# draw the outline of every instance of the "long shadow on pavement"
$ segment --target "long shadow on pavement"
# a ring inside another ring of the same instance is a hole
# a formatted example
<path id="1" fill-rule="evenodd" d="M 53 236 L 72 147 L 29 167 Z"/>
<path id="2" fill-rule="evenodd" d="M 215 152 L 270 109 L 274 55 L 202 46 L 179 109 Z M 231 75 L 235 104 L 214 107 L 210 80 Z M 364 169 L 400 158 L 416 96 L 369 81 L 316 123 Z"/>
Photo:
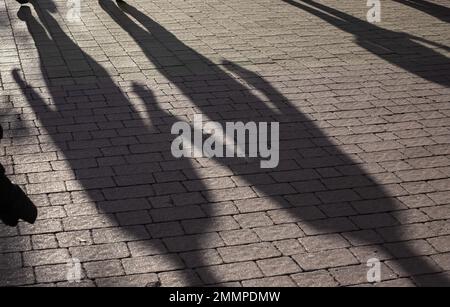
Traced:
<path id="1" fill-rule="evenodd" d="M 281 0 L 284 2 L 301 9 L 313 15 L 318 17 L 339 29 L 343 31 L 354 35 L 358 45 L 382 59 L 426 80 L 448 87 L 450 83 L 449 73 L 450 69 L 450 59 L 435 50 L 426 47 L 415 41 L 419 41 L 449 51 L 450 47 L 433 42 L 426 39 L 405 33 L 388 30 L 352 16 L 338 10 L 316 2 L 308 0 L 297 1 L 295 0 Z"/>
<path id="2" fill-rule="evenodd" d="M 177 180 L 196 179 L 196 169 L 188 159 L 171 159 L 170 142 L 175 137 L 170 134 L 171 125 L 178 119 L 165 110 L 160 109 L 151 90 L 138 84 L 133 87 L 145 102 L 130 102 L 130 97 L 118 87 L 106 70 L 68 37 L 51 14 L 49 3 L 42 7 L 32 2 L 43 25 L 33 16 L 29 7 L 23 5 L 18 14 L 19 18 L 25 21 L 39 53 L 40 66 L 49 92 L 45 97 L 26 83 L 18 70 L 13 70 L 13 76 L 19 85 L 42 126 L 48 132 L 48 142 L 54 143 L 63 155 L 62 159 L 67 166 L 60 166 L 63 171 L 72 170 L 75 185 L 71 190 L 73 203 L 72 215 L 63 223 L 66 231 L 81 229 L 91 229 L 93 225 L 120 226 L 120 232 L 114 231 L 101 243 L 131 241 L 138 241 L 136 247 L 137 258 L 123 260 L 126 273 L 131 274 L 171 271 L 186 268 L 177 251 L 197 251 L 202 249 L 206 240 L 194 234 L 180 238 L 183 233 L 179 221 L 209 216 L 210 207 L 205 205 L 205 200 L 185 192 L 179 183 L 171 181 L 170 176 L 177 176 Z M 71 73 L 60 79 L 67 83 L 66 87 L 54 85 L 48 76 L 60 72 L 62 67 Z M 116 245 L 108 249 L 103 246 L 110 254 L 105 257 L 118 258 L 127 257 L 126 247 Z M 85 255 L 92 255 L 88 245 L 84 250 L 72 250 L 72 256 L 84 262 L 98 260 Z M 187 273 L 182 276 L 188 284 L 200 284 Z M 215 284 L 216 278 L 206 270 L 203 277 Z M 202 181 L 195 183 L 198 190 L 205 191 Z M 176 201 L 169 196 L 177 191 L 181 193 Z M 203 227 L 208 228 L 208 220 L 202 220 Z M 202 252 L 194 256 L 202 260 Z M 90 216 L 98 211 L 102 215 Z M 153 220 L 147 213 L 151 209 Z M 86 95 L 76 96 L 83 91 Z M 106 252 L 98 250 L 99 255 Z M 164 237 L 164 244 L 159 240 Z M 71 97 L 70 92 L 76 95 Z"/>
<path id="3" fill-rule="evenodd" d="M 273 210 L 274 216 L 278 213 L 289 216 L 292 223 L 297 222 L 308 235 L 320 233 L 345 233 L 346 237 L 353 241 L 372 241 L 366 237 L 368 230 L 379 230 L 383 237 L 383 242 L 397 242 L 394 251 L 382 242 L 373 242 L 388 258 L 409 257 L 417 256 L 415 252 L 408 243 L 402 241 L 402 228 L 394 217 L 396 211 L 406 207 L 393 198 L 354 160 L 333 143 L 314 122 L 303 114 L 286 98 L 261 77 L 250 71 L 230 62 L 224 62 L 224 67 L 240 77 L 249 86 L 245 86 L 209 60 L 185 44 L 159 24 L 133 6 L 121 2 L 118 7 L 113 1 L 99 1 L 102 8 L 135 40 L 149 60 L 155 64 L 161 74 L 171 81 L 203 114 L 225 126 L 226 122 L 233 121 L 252 122 L 276 121 L 280 122 L 281 150 L 281 162 L 277 168 L 269 171 L 261 169 L 258 161 L 239 158 L 229 159 L 214 159 L 232 170 L 234 174 L 245 180 L 260 197 L 251 204 L 256 208 L 246 208 L 250 211 L 257 211 L 262 209 Z M 210 84 L 220 84 L 221 88 L 210 87 L 210 101 L 204 101 L 196 95 L 195 90 L 158 64 L 158 58 L 163 50 L 164 56 L 170 56 L 181 61 L 190 72 L 186 80 L 193 80 Z M 406 275 L 415 275 L 417 267 L 422 272 L 432 273 L 441 270 L 423 258 L 415 258 L 414 262 L 396 259 L 394 263 L 403 269 Z M 448 280 L 443 275 L 436 275 L 434 281 L 441 284 L 448 284 Z M 446 85 L 447 81 L 433 75 L 422 75 Z M 224 109 L 214 110 L 213 101 L 224 104 Z M 329 177 L 323 173 L 331 168 L 337 173 Z M 187 55 L 196 60 L 192 62 L 180 60 Z M 254 95 L 255 91 L 263 94 L 264 98 Z M 435 53 L 437 59 L 443 61 L 443 57 Z M 308 268 L 308 261 L 299 260 Z"/>

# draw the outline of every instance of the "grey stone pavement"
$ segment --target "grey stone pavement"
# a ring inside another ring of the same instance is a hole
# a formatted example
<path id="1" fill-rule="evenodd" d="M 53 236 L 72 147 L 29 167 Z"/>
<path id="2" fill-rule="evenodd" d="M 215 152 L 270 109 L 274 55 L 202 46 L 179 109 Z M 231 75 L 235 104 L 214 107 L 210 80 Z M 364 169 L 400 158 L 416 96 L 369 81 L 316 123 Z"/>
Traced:
<path id="1" fill-rule="evenodd" d="M 450 277 L 450 5 L 449 1 L 382 0 L 381 22 L 373 24 L 366 22 L 367 1 L 235 0 L 131 0 L 119 7 L 111 0 L 81 1 L 81 21 L 67 19 L 66 1 L 40 0 L 22 7 L 15 0 L 0 0 L 0 119 L 6 134 L 0 146 L 0 161 L 13 181 L 23 186 L 38 207 L 39 219 L 33 226 L 21 222 L 16 229 L 0 225 L 0 285 L 27 286 L 149 286 L 160 280 L 162 286 L 211 285 L 250 286 L 336 286 L 373 285 L 380 286 L 449 285 Z M 219 122 L 280 122 L 280 165 L 274 169 L 261 169 L 257 158 L 174 158 L 169 148 L 175 136 L 169 133 L 174 122 L 192 120 L 194 113 Z M 369 285 L 367 261 L 373 258 L 381 260 L 381 282 Z M 80 260 L 81 283 L 67 281 L 73 259 Z"/>

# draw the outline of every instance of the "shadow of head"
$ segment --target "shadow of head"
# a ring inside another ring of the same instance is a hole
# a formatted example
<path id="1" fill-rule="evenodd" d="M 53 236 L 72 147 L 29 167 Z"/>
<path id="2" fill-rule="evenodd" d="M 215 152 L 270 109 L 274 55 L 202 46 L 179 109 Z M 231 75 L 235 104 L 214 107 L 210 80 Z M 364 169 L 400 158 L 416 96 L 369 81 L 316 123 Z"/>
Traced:
<path id="1" fill-rule="evenodd" d="M 4 167 L 0 163 L 0 218 L 6 225 L 16 227 L 20 219 L 32 224 L 36 221 L 38 213 L 36 206 L 33 203 L 18 185 L 13 184 L 6 175 Z M 3 129 L 0 125 L 0 141 L 3 137 Z"/>

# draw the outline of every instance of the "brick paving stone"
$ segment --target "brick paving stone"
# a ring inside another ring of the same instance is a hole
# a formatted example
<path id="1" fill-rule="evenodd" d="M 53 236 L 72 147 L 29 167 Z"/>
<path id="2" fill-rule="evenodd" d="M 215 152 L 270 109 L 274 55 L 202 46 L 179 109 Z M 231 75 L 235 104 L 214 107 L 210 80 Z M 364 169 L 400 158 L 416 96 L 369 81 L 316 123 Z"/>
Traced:
<path id="1" fill-rule="evenodd" d="M 128 274 L 149 273 L 168 271 L 173 270 L 185 268 L 183 262 L 178 257 L 172 256 L 168 257 L 165 255 L 157 255 L 155 256 L 137 257 L 125 259 L 121 260 L 126 273 Z"/>
<path id="2" fill-rule="evenodd" d="M 201 280 L 195 272 L 191 270 L 177 270 L 179 271 L 166 272 L 158 274 L 158 277 L 160 281 L 162 286 L 167 286 L 169 285 L 175 287 L 197 286 L 201 286 L 202 284 Z"/>
<path id="3" fill-rule="evenodd" d="M 68 268 L 66 263 L 62 264 L 48 265 L 40 266 L 36 267 L 34 271 L 35 271 L 36 281 L 40 283 L 63 282 L 67 281 L 67 268 Z M 86 278 L 82 270 L 80 278 L 81 277 L 82 279 Z"/>
<path id="4" fill-rule="evenodd" d="M 166 238 L 162 240 L 171 252 L 178 252 L 195 250 L 200 249 L 221 247 L 225 245 L 223 241 L 217 233 L 209 233 L 201 235 L 189 235 Z"/>
<path id="5" fill-rule="evenodd" d="M 263 275 L 257 266 L 254 262 L 238 262 L 240 263 L 225 264 L 217 266 L 213 266 L 214 270 L 213 271 L 215 275 L 225 282 L 240 280 L 255 279 L 253 278 L 263 277 Z M 209 268 L 202 268 L 197 270 L 203 282 L 207 283 L 211 283 L 212 279 L 208 272 L 211 267 Z"/>
<path id="6" fill-rule="evenodd" d="M 303 287 L 331 287 L 339 285 L 337 281 L 326 271 L 322 270 L 316 270 L 318 271 L 307 272 L 295 274 L 291 276 L 298 286 Z"/>
<path id="7" fill-rule="evenodd" d="M 274 258 L 256 261 L 259 267 L 265 276 L 273 276 L 290 274 L 302 271 L 300 268 L 290 257 L 282 257 L 278 258 Z"/>
<path id="8" fill-rule="evenodd" d="M 309 252 L 314 252 L 333 249 L 337 249 L 349 247 L 350 245 L 343 237 L 337 234 L 333 234 L 329 235 L 309 236 L 308 237 L 300 238 L 299 240 L 303 247 Z"/>
<path id="9" fill-rule="evenodd" d="M 32 248 L 30 237 L 26 236 L 22 236 L 18 237 L 0 238 L 0 249 L 2 253 L 13 252 L 17 252 L 31 250 Z"/>
<path id="10" fill-rule="evenodd" d="M 14 268 L 10 269 L 7 269 L 1 270 L 0 280 L 2 284 L 2 285 L 9 286 L 16 286 L 33 284 L 35 281 L 35 279 L 32 268 Z"/>
<path id="11" fill-rule="evenodd" d="M 431 238 L 427 240 L 438 252 L 450 252 L 450 236 L 441 236 L 439 237 Z"/>
<path id="12" fill-rule="evenodd" d="M 222 217 L 216 217 L 205 219 L 200 219 L 188 220 L 182 221 L 182 225 L 185 231 L 185 233 L 190 234 L 215 231 L 221 231 L 238 229 L 239 227 L 238 223 L 230 216 L 226 216 Z"/>
<path id="13" fill-rule="evenodd" d="M 145 274 L 129 275 L 116 277 L 100 278 L 95 280 L 96 285 L 100 287 L 144 287 L 151 286 L 159 282 L 157 275 L 152 273 L 150 274 Z"/>
<path id="14" fill-rule="evenodd" d="M 282 224 L 284 225 L 279 225 L 264 227 L 260 227 L 254 229 L 258 236 L 264 241 L 270 241 L 286 239 L 302 237 L 303 233 L 297 225 L 293 224 Z"/>
<path id="15" fill-rule="evenodd" d="M 449 287 L 450 283 L 448 281 L 450 274 L 449 272 L 445 272 L 443 273 L 430 274 L 424 275 L 415 276 L 414 275 L 413 280 L 416 286 L 425 287 Z M 444 280 L 444 282 L 441 281 Z"/>
<path id="16" fill-rule="evenodd" d="M 89 262 L 82 265 L 86 271 L 87 276 L 90 278 L 103 278 L 115 276 L 119 276 L 124 275 L 124 271 L 121 264 L 120 260 L 106 260 L 108 261 Z"/>
<path id="17" fill-rule="evenodd" d="M 255 213 L 251 213 L 241 214 L 235 216 L 235 220 L 238 222 L 241 227 L 245 229 L 250 228 L 269 226 L 273 225 L 273 223 L 269 216 L 264 212 L 259 212 Z"/>
<path id="18" fill-rule="evenodd" d="M 334 249 L 336 250 L 323 251 L 311 253 L 303 254 L 296 255 L 292 256 L 302 269 L 308 271 L 322 269 L 332 267 L 346 266 L 354 264 L 358 264 L 358 260 L 346 249 Z"/>
<path id="19" fill-rule="evenodd" d="M 244 287 L 292 287 L 297 286 L 289 276 L 277 276 L 275 277 L 269 277 L 257 279 L 243 281 L 242 283 Z"/>
<path id="20" fill-rule="evenodd" d="M 197 251 L 182 253 L 180 255 L 184 262 L 187 266 L 192 268 L 204 266 L 222 264 L 223 261 L 217 250 L 213 249 L 206 249 L 208 250 Z"/>
<path id="21" fill-rule="evenodd" d="M 56 234 L 56 238 L 60 247 L 68 247 L 84 245 L 91 245 L 93 242 L 91 235 L 91 233 L 87 230 L 81 230 L 79 231 L 65 232 L 61 232 Z"/>
<path id="22" fill-rule="evenodd" d="M 159 240 L 155 239 L 156 240 L 152 240 L 132 241 L 127 243 L 128 249 L 129 249 L 132 256 L 133 257 L 147 256 L 160 254 L 164 254 L 168 251 L 167 250 L 163 243 Z"/>
<path id="23" fill-rule="evenodd" d="M 437 272 L 441 271 L 439 267 L 431 258 L 425 257 L 415 257 L 413 258 L 401 259 L 394 261 L 387 261 L 386 264 L 397 274 L 402 277 L 406 277 L 410 276 L 428 274 Z"/>
<path id="24" fill-rule="evenodd" d="M 41 265 L 54 264 L 67 263 L 71 258 L 67 249 L 48 249 L 46 250 L 41 250 L 24 252 L 23 256 L 24 260 L 24 266 L 36 266 Z"/>
<path id="25" fill-rule="evenodd" d="M 397 279 L 379 282 L 374 286 L 379 287 L 391 287 L 395 288 L 402 287 L 414 287 L 415 285 L 413 281 L 409 279 L 405 278 L 401 278 Z"/>
<path id="26" fill-rule="evenodd" d="M 435 249 L 428 243 L 424 240 L 413 240 L 411 241 L 385 244 L 385 246 L 390 252 L 394 256 L 400 258 L 404 258 L 418 256 L 431 255 L 436 253 Z"/>
<path id="27" fill-rule="evenodd" d="M 58 244 L 56 238 L 53 234 L 47 234 L 43 235 L 36 235 L 32 236 L 32 244 L 34 249 L 48 249 L 57 248 Z"/>
<path id="28" fill-rule="evenodd" d="M 444 254 L 440 254 L 432 256 L 432 258 L 439 266 L 441 268 L 445 271 L 449 271 L 450 269 L 450 253 L 442 253 Z"/>
<path id="29" fill-rule="evenodd" d="M 363 284 L 368 282 L 367 278 L 368 270 L 371 269 L 364 264 L 363 265 L 351 266 L 340 268 L 331 269 L 330 272 L 333 277 L 338 281 L 341 286 L 347 286 L 354 285 Z M 395 279 L 397 276 L 390 268 L 383 264 L 380 265 L 381 272 L 380 276 L 382 281 Z"/>
<path id="30" fill-rule="evenodd" d="M 125 243 L 114 243 L 112 244 L 101 244 L 89 246 L 83 246 L 71 247 L 69 248 L 71 256 L 78 259 L 82 262 L 89 261 L 104 260 L 120 258 L 129 257 L 129 252 Z"/>
<path id="31" fill-rule="evenodd" d="M 254 260 L 268 258 L 278 256 L 281 254 L 272 244 L 263 242 L 265 243 L 257 243 L 246 245 L 241 245 L 230 247 L 226 247 L 218 248 L 218 251 L 224 261 L 227 263 L 243 261 Z"/>
<path id="32" fill-rule="evenodd" d="M 294 239 L 289 239 L 285 240 L 275 241 L 274 243 L 277 249 L 285 256 L 291 256 L 297 254 L 303 253 L 305 252 L 305 248 L 300 244 L 298 240 Z"/>
<path id="33" fill-rule="evenodd" d="M 253 243 L 259 242 L 260 240 L 257 235 L 253 230 L 247 229 L 240 229 L 238 230 L 233 230 L 220 232 L 220 235 L 223 240 L 227 246 L 238 245 Z"/>

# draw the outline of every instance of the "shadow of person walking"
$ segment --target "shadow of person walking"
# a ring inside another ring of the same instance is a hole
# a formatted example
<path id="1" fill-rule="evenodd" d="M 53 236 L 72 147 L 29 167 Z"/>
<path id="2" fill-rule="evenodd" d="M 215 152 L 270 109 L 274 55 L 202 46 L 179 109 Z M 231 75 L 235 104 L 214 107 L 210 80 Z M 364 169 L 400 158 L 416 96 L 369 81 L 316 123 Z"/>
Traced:
<path id="1" fill-rule="evenodd" d="M 410 7 L 416 9 L 447 23 L 450 22 L 450 8 L 446 6 L 428 1 L 424 0 L 392 0 L 394 1 Z"/>
<path id="2" fill-rule="evenodd" d="M 230 121 L 255 122 L 273 121 L 280 122 L 280 165 L 273 170 L 261 169 L 257 160 L 244 158 L 215 158 L 215 161 L 227 166 L 253 189 L 259 198 L 245 202 L 248 206 L 242 205 L 242 212 L 266 211 L 277 221 L 297 223 L 307 235 L 327 233 L 343 234 L 352 242 L 369 242 L 387 259 L 393 259 L 391 265 L 401 268 L 405 276 L 442 271 L 429 259 L 417 256 L 412 246 L 403 237 L 406 232 L 395 217 L 398 211 L 407 208 L 393 197 L 365 171 L 362 164 L 336 146 L 314 121 L 303 114 L 285 97 L 260 76 L 231 62 L 224 62 L 224 67 L 238 76 L 240 80 L 232 77 L 208 59 L 183 43 L 179 39 L 149 17 L 131 5 L 124 2 L 118 2 L 119 7 L 112 1 L 99 0 L 100 5 L 122 29 L 126 31 L 141 48 L 148 60 L 154 62 L 160 73 L 172 82 L 204 115 L 217 121 L 224 126 Z M 163 49 L 166 57 L 181 59 L 187 54 L 195 58 L 195 63 L 186 61 L 181 64 L 191 71 L 184 81 L 174 76 L 161 65 L 157 65 L 159 55 L 155 51 Z M 192 80 L 210 85 L 210 103 L 200 102 L 193 89 L 185 80 Z M 448 81 L 445 77 L 427 73 L 419 68 L 416 73 L 435 82 L 446 85 Z M 415 48 L 434 57 L 439 64 L 447 63 L 447 59 L 433 51 L 414 43 Z M 230 110 L 211 112 L 212 101 L 225 104 Z M 450 281 L 443 275 L 435 275 L 434 280 L 437 284 L 446 285 Z M 308 258 L 298 257 L 299 263 L 308 269 Z M 397 64 L 412 71 L 414 67 L 399 60 Z M 221 89 L 215 89 L 212 84 L 221 84 Z M 332 264 L 323 263 L 323 268 L 332 267 Z M 374 239 L 380 234 L 382 240 Z M 349 18 L 348 25 L 355 20 Z M 326 175 L 331 169 L 334 174 Z M 361 268 L 359 274 L 366 271 Z"/>
<path id="3" fill-rule="evenodd" d="M 426 39 L 405 33 L 392 31 L 378 26 L 357 18 L 333 8 L 327 6 L 313 1 L 307 0 L 298 1 L 294 0 L 281 0 L 284 2 L 301 9 L 313 15 L 318 17 L 341 30 L 354 35 L 358 45 L 382 59 L 426 80 L 448 87 L 450 84 L 449 72 L 450 68 L 450 59 L 442 54 L 415 41 L 422 42 L 444 50 L 448 52 L 450 47 L 430 41 Z"/>
<path id="4" fill-rule="evenodd" d="M 91 229 L 98 234 L 98 253 L 104 258 L 121 258 L 126 274 L 154 273 L 185 269 L 186 265 L 177 253 L 189 251 L 200 267 L 204 266 L 202 250 L 207 239 L 195 233 L 183 234 L 181 221 L 211 216 L 211 208 L 206 202 L 208 191 L 196 177 L 197 164 L 194 160 L 173 158 L 170 149 L 170 144 L 173 138 L 170 129 L 175 122 L 181 120 L 160 108 L 151 90 L 137 83 L 125 93 L 114 81 L 103 67 L 77 45 L 61 28 L 51 14 L 52 7 L 47 1 L 42 9 L 35 1 L 31 1 L 42 23 L 36 20 L 28 6 L 21 7 L 17 16 L 25 22 L 39 54 L 39 63 L 48 91 L 48 97 L 29 86 L 17 69 L 12 74 L 36 116 L 36 125 L 45 129 L 47 134 L 42 138 L 55 145 L 65 165 L 59 165 L 59 170 L 71 170 L 69 189 L 73 203 L 72 214 L 63 221 L 66 231 L 84 229 Z M 83 263 L 98 260 L 89 245 L 79 249 L 74 247 L 72 255 Z M 204 196 L 187 192 L 178 182 L 187 178 L 196 182 L 197 188 Z M 181 282 L 190 285 L 200 285 L 200 281 L 187 272 L 180 275 Z M 50 78 L 54 72 L 61 73 L 61 65 L 70 72 L 63 78 Z M 212 272 L 206 271 L 204 277 L 214 284 L 218 282 Z M 133 244 L 131 259 L 123 242 Z M 208 218 L 201 221 L 204 230 L 209 228 Z M 112 232 L 101 233 L 105 226 Z M 52 83 L 62 81 L 63 86 Z M 142 99 L 136 101 L 136 94 Z M 105 255 L 105 251 L 110 251 L 110 255 Z"/>

